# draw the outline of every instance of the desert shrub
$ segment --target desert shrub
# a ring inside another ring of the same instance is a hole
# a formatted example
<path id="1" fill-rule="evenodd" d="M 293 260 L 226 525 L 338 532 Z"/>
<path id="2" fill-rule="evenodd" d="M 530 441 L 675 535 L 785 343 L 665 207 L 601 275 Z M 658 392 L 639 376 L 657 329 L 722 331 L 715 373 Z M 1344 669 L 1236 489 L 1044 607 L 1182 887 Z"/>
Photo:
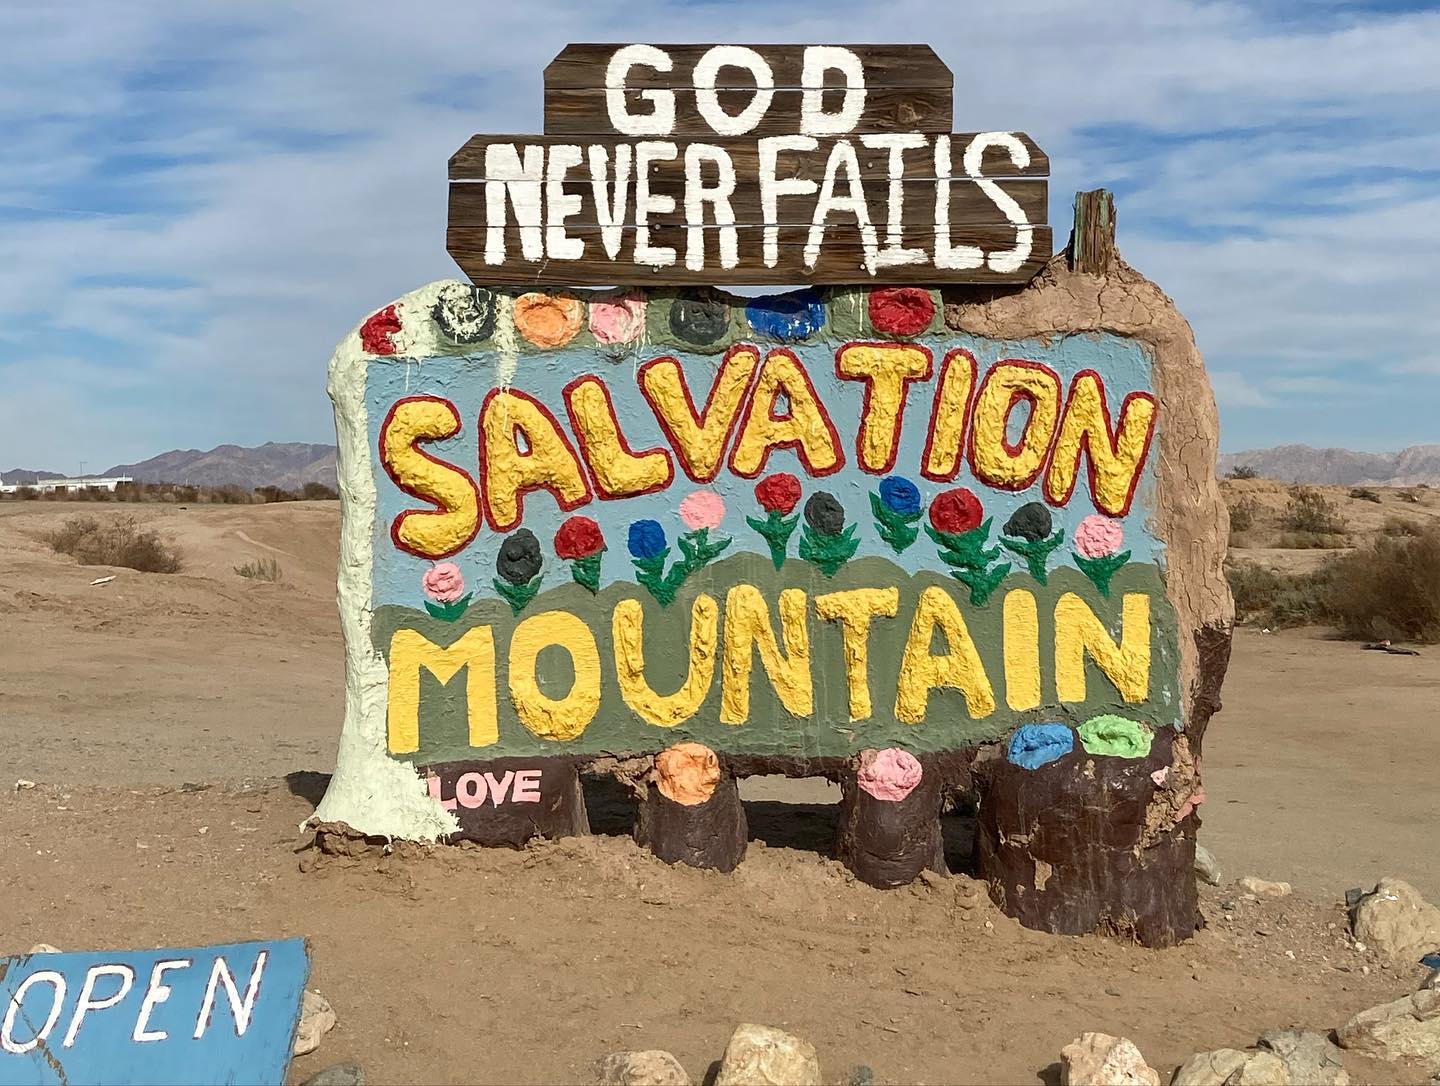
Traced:
<path id="1" fill-rule="evenodd" d="M 277 486 L 269 485 L 254 488 L 254 493 L 257 501 L 268 503 L 299 500 L 299 495 L 293 492 Z"/>
<path id="2" fill-rule="evenodd" d="M 105 521 L 92 517 L 71 517 L 58 529 L 47 536 L 46 540 L 54 551 L 72 556 L 82 565 L 103 565 L 125 567 L 144 572 L 175 573 L 181 568 L 181 556 L 178 550 L 162 541 L 153 530 L 143 527 L 131 516 Z"/>
<path id="3" fill-rule="evenodd" d="M 283 580 L 283 573 L 277 560 L 273 558 L 254 559 L 240 566 L 233 567 L 235 573 L 244 578 L 269 582 L 277 583 Z"/>
<path id="4" fill-rule="evenodd" d="M 1277 548 L 1295 550 L 1318 549 L 1342 549 L 1348 546 L 1349 541 L 1347 535 L 1321 532 L 1303 531 L 1292 531 L 1280 534 L 1274 544 Z"/>
<path id="5" fill-rule="evenodd" d="M 1415 521 L 1404 517 L 1391 516 L 1386 519 L 1379 532 L 1384 536 L 1397 537 L 1412 537 L 1421 535 L 1424 529 L 1422 525 Z"/>
<path id="6" fill-rule="evenodd" d="M 1349 490 L 1349 497 L 1353 499 L 1367 501 L 1379 504 L 1383 500 L 1378 492 L 1372 489 L 1363 487 L 1356 487 Z"/>
<path id="7" fill-rule="evenodd" d="M 1418 505 L 1421 501 L 1421 497 L 1420 490 L 1418 489 L 1402 490 L 1397 495 L 1401 500 Z"/>
<path id="8" fill-rule="evenodd" d="M 300 493 L 302 498 L 306 500 L 338 500 L 339 496 L 336 490 L 324 484 L 317 482 L 308 482 L 303 485 Z"/>
<path id="9" fill-rule="evenodd" d="M 1259 519 L 1260 511 L 1259 503 L 1253 497 L 1245 497 L 1236 502 L 1230 509 L 1230 527 L 1232 535 L 1250 531 L 1255 527 Z"/>
<path id="10" fill-rule="evenodd" d="M 1431 642 L 1440 641 L 1440 526 L 1431 525 L 1414 535 L 1377 537 L 1370 545 L 1334 560 L 1329 567 L 1331 581 L 1328 603 L 1335 624 L 1345 635 L 1364 638 L 1392 638 Z"/>
<path id="11" fill-rule="evenodd" d="M 1299 533 L 1310 533 L 1318 535 L 1337 535 L 1345 532 L 1346 524 L 1335 504 L 1317 489 L 1309 487 L 1296 487 L 1291 490 L 1281 527 Z"/>
<path id="12" fill-rule="evenodd" d="M 1258 470 L 1252 466 L 1246 465 L 1240 465 L 1235 467 L 1227 474 L 1226 478 L 1232 480 L 1249 480 L 1258 478 Z"/>
<path id="13" fill-rule="evenodd" d="M 239 486 L 232 485 L 215 488 L 209 492 L 209 499 L 212 503 L 225 504 L 249 504 L 252 500 L 251 495 Z"/>
<path id="14" fill-rule="evenodd" d="M 1251 563 L 1244 562 L 1227 564 L 1226 574 L 1235 602 L 1237 616 L 1243 621 L 1274 627 L 1321 624 L 1329 618 L 1328 595 L 1329 574 L 1327 568 L 1309 573 L 1283 573 Z"/>

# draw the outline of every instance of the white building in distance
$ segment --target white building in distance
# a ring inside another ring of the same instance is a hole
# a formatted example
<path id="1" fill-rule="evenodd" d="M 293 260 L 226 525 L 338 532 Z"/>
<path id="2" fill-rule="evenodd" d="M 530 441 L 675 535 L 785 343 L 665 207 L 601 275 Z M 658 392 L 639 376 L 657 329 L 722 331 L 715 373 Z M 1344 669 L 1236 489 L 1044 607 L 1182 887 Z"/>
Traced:
<path id="1" fill-rule="evenodd" d="M 110 477 L 64 478 L 37 479 L 29 482 L 0 483 L 0 494 L 13 494 L 25 490 L 32 490 L 38 493 L 53 493 L 62 491 L 72 493 L 89 489 L 105 490 L 113 493 L 121 483 L 132 483 L 134 478 L 126 476 Z"/>

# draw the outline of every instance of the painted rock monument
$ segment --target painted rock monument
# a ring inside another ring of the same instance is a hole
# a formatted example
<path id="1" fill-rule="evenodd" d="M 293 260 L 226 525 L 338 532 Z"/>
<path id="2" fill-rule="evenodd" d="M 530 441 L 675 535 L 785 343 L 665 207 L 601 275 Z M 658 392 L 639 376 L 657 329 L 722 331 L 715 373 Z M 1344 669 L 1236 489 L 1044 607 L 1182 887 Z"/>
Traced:
<path id="1" fill-rule="evenodd" d="M 340 343 L 330 365 L 343 509 L 340 603 L 348 660 L 346 715 L 336 773 L 315 817 L 325 833 L 522 845 L 533 836 L 586 833 L 585 775 L 615 775 L 636 789 L 635 839 L 665 860 L 730 870 L 742 861 L 748 834 L 736 780 L 759 773 L 829 777 L 842 785 L 835 854 L 866 882 L 891 887 L 945 867 L 938 816 L 958 791 L 979 796 L 976 861 L 998 904 L 1028 925 L 1060 932 L 1121 931 L 1154 946 L 1185 939 L 1197 926 L 1193 865 L 1200 748 L 1228 658 L 1231 612 L 1222 572 L 1225 519 L 1214 478 L 1216 424 L 1212 397 L 1189 328 L 1163 293 L 1101 245 L 1048 260 L 1028 282 L 999 288 L 982 275 L 934 274 L 934 284 L 814 287 L 758 299 L 668 284 L 593 291 L 445 281 L 425 286 L 372 313 Z"/>

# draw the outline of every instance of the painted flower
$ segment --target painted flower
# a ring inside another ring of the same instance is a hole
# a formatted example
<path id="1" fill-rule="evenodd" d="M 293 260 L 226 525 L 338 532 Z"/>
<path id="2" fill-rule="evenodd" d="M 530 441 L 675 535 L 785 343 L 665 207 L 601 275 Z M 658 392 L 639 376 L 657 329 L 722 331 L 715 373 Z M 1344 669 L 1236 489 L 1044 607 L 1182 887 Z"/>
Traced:
<path id="1" fill-rule="evenodd" d="M 587 516 L 575 515 L 567 519 L 556 533 L 554 540 L 554 548 L 558 557 L 568 560 L 577 560 L 587 558 L 604 549 L 605 545 L 603 535 L 597 522 Z"/>
<path id="2" fill-rule="evenodd" d="M 496 567 L 501 578 L 513 585 L 526 585 L 533 580 L 540 571 L 542 565 L 540 543 L 531 530 L 521 527 L 502 542 L 497 558 Z"/>
<path id="3" fill-rule="evenodd" d="M 746 317 L 756 332 L 781 340 L 792 341 L 806 338 L 823 326 L 826 313 L 824 301 L 816 291 L 807 288 L 783 294 L 756 298 L 746 307 Z"/>
<path id="4" fill-rule="evenodd" d="M 463 576 L 458 566 L 451 562 L 444 562 L 435 565 L 425 572 L 422 578 L 422 586 L 425 593 L 430 599 L 440 604 L 450 604 L 460 599 L 464 593 L 465 587 Z"/>
<path id="5" fill-rule="evenodd" d="M 444 337 L 454 345 L 476 344 L 492 335 L 495 327 L 496 309 L 494 294 L 489 289 L 452 281 L 441 288 L 431 312 L 433 319 Z"/>
<path id="6" fill-rule="evenodd" d="M 835 497 L 827 492 L 817 491 L 807 501 L 804 508 L 804 515 L 807 525 L 821 536 L 837 536 L 845 529 L 845 512 L 843 507 Z"/>
<path id="7" fill-rule="evenodd" d="M 958 535 L 973 530 L 980 526 L 983 515 L 983 508 L 979 500 L 968 488 L 954 488 L 938 494 L 931 504 L 929 514 L 930 523 L 938 531 Z"/>
<path id="8" fill-rule="evenodd" d="M 878 331 L 895 335 L 912 336 L 923 332 L 929 325 L 935 314 L 935 305 L 928 291 L 919 287 L 895 287 L 875 290 L 869 295 L 868 308 L 871 322 Z"/>
<path id="9" fill-rule="evenodd" d="M 787 516 L 793 511 L 801 496 L 801 485 L 797 477 L 789 473 L 775 473 L 761 480 L 755 487 L 755 495 L 761 507 L 768 512 Z"/>
<path id="10" fill-rule="evenodd" d="M 1070 754 L 1074 746 L 1074 734 L 1067 725 L 1060 723 L 1023 724 L 1012 737 L 1008 747 L 1007 755 L 1009 762 L 1028 770 L 1034 770 Z"/>
<path id="11" fill-rule="evenodd" d="M 590 329 L 598 343 L 610 345 L 628 343 L 639 338 L 645 327 L 646 301 L 635 293 L 591 302 L 589 316 Z"/>
<path id="12" fill-rule="evenodd" d="M 395 305 L 390 305 L 370 316 L 361 326 L 359 331 L 362 347 L 367 353 L 378 355 L 394 355 L 397 349 L 391 338 L 402 330 L 402 324 Z"/>
<path id="13" fill-rule="evenodd" d="M 667 542 L 663 527 L 656 520 L 642 519 L 631 524 L 628 531 L 627 546 L 630 553 L 635 559 L 650 560 L 659 557 L 667 550 Z"/>
<path id="14" fill-rule="evenodd" d="M 720 782 L 722 773 L 718 757 L 715 751 L 699 743 L 683 742 L 668 748 L 655 757 L 655 770 L 657 789 L 666 798 L 676 803 L 687 806 L 699 805 L 710 799 Z"/>
<path id="15" fill-rule="evenodd" d="M 893 513 L 907 517 L 917 515 L 920 510 L 920 492 L 912 481 L 901 476 L 890 476 L 881 481 L 879 488 L 880 499 L 886 509 Z"/>
<path id="16" fill-rule="evenodd" d="M 899 748 L 888 748 L 881 750 L 866 750 L 861 752 L 857 780 L 858 787 L 875 799 L 891 802 L 903 801 L 919 784 L 923 776 L 923 767 L 914 754 Z"/>
<path id="17" fill-rule="evenodd" d="M 1119 521 L 1099 514 L 1093 514 L 1084 518 L 1076 528 L 1074 539 L 1075 548 L 1082 556 L 1092 559 L 1104 558 L 1116 553 L 1124 543 L 1123 527 Z"/>
<path id="18" fill-rule="evenodd" d="M 687 527 L 692 530 L 711 529 L 717 527 L 723 519 L 725 511 L 724 501 L 716 492 L 708 490 L 697 490 L 682 500 L 679 506 L 680 517 Z"/>
<path id="19" fill-rule="evenodd" d="M 709 345 L 721 339 L 728 329 L 730 322 L 729 307 L 717 296 L 712 296 L 709 292 L 699 291 L 692 297 L 682 297 L 675 300 L 668 313 L 668 322 L 671 333 L 678 338 L 699 345 Z"/>
<path id="20" fill-rule="evenodd" d="M 1050 510 L 1041 502 L 1030 502 L 1018 508 L 1005 523 L 1002 529 L 1005 535 L 1026 540 L 1033 543 L 1050 538 L 1053 528 L 1053 522 Z"/>

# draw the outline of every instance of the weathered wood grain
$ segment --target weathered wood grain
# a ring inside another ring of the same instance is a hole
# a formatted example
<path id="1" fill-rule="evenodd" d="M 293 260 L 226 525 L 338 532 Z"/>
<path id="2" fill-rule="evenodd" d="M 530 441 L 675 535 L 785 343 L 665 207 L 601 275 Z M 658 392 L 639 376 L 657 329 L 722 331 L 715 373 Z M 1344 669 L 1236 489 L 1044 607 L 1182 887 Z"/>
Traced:
<path id="1" fill-rule="evenodd" d="M 569 230 L 585 244 L 583 260 L 524 259 L 517 227 L 506 228 L 506 262 L 494 266 L 485 262 L 486 230 L 483 226 L 451 226 L 447 233 L 447 250 L 471 281 L 483 285 L 601 285 L 662 284 L 705 285 L 719 282 L 732 285 L 859 284 L 1023 283 L 1032 279 L 1052 253 L 1052 231 L 1048 225 L 1033 226 L 1030 253 L 1016 270 L 1003 273 L 990 268 L 940 269 L 929 262 L 880 268 L 873 275 L 865 269 L 863 247 L 854 224 L 830 226 L 814 266 L 804 263 L 809 227 L 779 227 L 776 266 L 767 268 L 762 261 L 763 225 L 737 227 L 739 266 L 726 270 L 719 264 L 717 227 L 704 227 L 705 265 L 696 271 L 685 266 L 687 231 L 682 226 L 651 230 L 651 245 L 676 248 L 676 263 L 657 269 L 634 263 L 635 227 L 624 227 L 615 261 L 608 258 L 597 227 Z M 1017 228 L 998 225 L 968 225 L 952 229 L 952 244 L 978 245 L 985 255 L 1009 250 L 1016 245 Z M 904 231 L 904 244 L 930 251 L 934 238 L 933 228 L 910 227 Z"/>
<path id="2" fill-rule="evenodd" d="M 574 145 L 605 148 L 607 162 L 613 163 L 617 145 L 637 143 L 639 138 L 592 132 L 565 136 L 549 135 L 475 135 L 449 160 L 449 177 L 453 180 L 482 180 L 485 175 L 485 148 L 493 144 L 538 145 L 543 146 Z M 982 155 L 982 176 L 996 178 L 1049 176 L 1050 166 L 1048 157 L 1027 133 L 1012 132 L 1029 154 L 1028 166 L 1017 167 L 1003 148 L 991 146 Z M 821 178 L 836 138 L 819 138 L 816 151 L 784 151 L 779 160 L 784 176 Z M 703 142 L 723 149 L 730 157 L 740 178 L 757 176 L 760 168 L 757 140 L 748 137 L 707 139 Z M 845 137 L 854 148 L 863 181 L 884 181 L 891 176 L 889 151 L 864 146 L 861 133 Z M 933 141 L 929 146 L 906 151 L 902 158 L 902 177 L 909 178 L 935 177 Z M 951 175 L 958 178 L 965 175 L 963 160 L 966 149 L 979 132 L 949 134 Z M 680 181 L 684 176 L 683 145 L 676 159 L 652 162 L 653 185 L 670 178 Z"/>
<path id="3" fill-rule="evenodd" d="M 953 74 L 928 45 L 920 44 L 840 45 L 858 55 L 864 66 L 867 82 L 891 86 L 953 86 Z M 573 43 L 566 46 L 544 70 L 545 90 L 602 87 L 608 61 L 623 43 Z M 694 65 L 712 48 L 711 44 L 659 44 L 654 47 L 666 51 L 673 63 L 672 71 L 664 73 L 642 68 L 633 69 L 627 85 L 650 88 L 689 85 Z M 800 87 L 805 45 L 752 44 L 744 46 L 761 54 L 770 66 L 777 87 Z M 717 81 L 717 86 L 752 87 L 748 73 L 723 68 L 727 78 Z"/>
<path id="4" fill-rule="evenodd" d="M 864 108 L 853 132 L 910 131 L 947 134 L 953 126 L 952 90 L 948 87 L 886 87 L 868 87 Z M 547 135 L 617 131 L 612 125 L 604 87 L 546 90 L 544 101 L 544 130 Z M 768 109 L 747 135 L 753 138 L 799 132 L 803 91 L 796 89 L 776 89 Z M 716 137 L 716 131 L 698 112 L 693 88 L 675 87 L 675 123 L 668 133 L 673 138 L 697 138 Z M 746 90 L 733 89 L 717 91 L 718 104 L 731 116 L 739 115 L 751 102 L 756 90 L 752 87 Z M 624 94 L 628 112 L 644 116 L 654 108 L 639 89 L 627 88 Z M 839 90 L 825 93 L 825 109 L 838 108 Z"/>
<path id="5" fill-rule="evenodd" d="M 775 218 L 766 218 L 758 183 L 739 184 L 727 200 L 738 225 L 812 225 L 816 196 L 779 196 Z M 949 223 L 953 226 L 969 223 L 1004 224 L 1009 220 L 993 199 L 973 181 L 951 181 L 948 193 Z M 934 178 L 901 181 L 901 222 L 907 225 L 933 227 L 940 193 Z M 452 181 L 448 200 L 451 226 L 487 226 L 487 184 Z M 997 182 L 998 188 L 1016 202 L 1031 225 L 1046 221 L 1048 193 L 1045 179 L 1022 179 Z M 580 210 L 565 217 L 565 228 L 601 225 L 602 220 L 609 222 L 613 208 L 600 213 L 588 177 L 572 175 L 561 187 L 564 194 L 580 197 Z M 649 225 L 686 225 L 684 181 L 672 175 L 652 180 L 649 192 L 675 200 L 674 211 L 647 215 Z M 871 223 L 883 231 L 888 221 L 889 184 L 881 179 L 863 186 Z M 544 226 L 544 205 L 537 192 L 533 201 L 517 209 L 507 198 L 505 210 L 506 220 L 521 226 Z M 638 223 L 635 189 L 632 181 L 621 217 L 616 222 L 633 225 Z M 855 222 L 853 215 L 837 212 L 830 217 L 831 223 Z M 707 224 L 713 224 L 714 208 L 708 204 L 703 208 Z"/>
<path id="6" fill-rule="evenodd" d="M 1077 193 L 1074 202 L 1074 219 L 1070 250 L 1070 264 L 1075 271 L 1099 275 L 1106 272 L 1114 256 L 1115 248 L 1115 212 L 1112 194 L 1107 190 L 1099 189 Z"/>

